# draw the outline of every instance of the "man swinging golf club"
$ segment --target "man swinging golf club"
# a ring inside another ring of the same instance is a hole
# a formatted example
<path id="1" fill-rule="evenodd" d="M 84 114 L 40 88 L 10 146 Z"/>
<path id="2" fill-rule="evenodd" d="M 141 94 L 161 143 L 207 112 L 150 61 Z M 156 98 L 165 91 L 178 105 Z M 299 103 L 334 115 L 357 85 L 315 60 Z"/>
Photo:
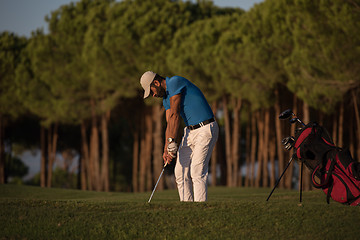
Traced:
<path id="1" fill-rule="evenodd" d="M 179 76 L 167 77 L 165 78 L 151 71 L 147 71 L 141 76 L 140 83 L 144 90 L 144 99 L 150 95 L 154 97 L 163 98 L 163 104 L 165 108 L 167 125 L 165 133 L 165 143 L 163 157 L 164 163 L 169 163 L 177 156 L 177 161 L 175 167 L 175 177 L 180 198 L 180 201 L 189 201 L 202 202 L 207 200 L 207 190 L 208 168 L 210 157 L 218 137 L 218 125 L 214 118 L 214 115 L 208 103 L 200 89 L 188 80 Z M 180 115 L 185 123 L 184 133 L 179 147 L 176 142 L 180 119 Z"/>

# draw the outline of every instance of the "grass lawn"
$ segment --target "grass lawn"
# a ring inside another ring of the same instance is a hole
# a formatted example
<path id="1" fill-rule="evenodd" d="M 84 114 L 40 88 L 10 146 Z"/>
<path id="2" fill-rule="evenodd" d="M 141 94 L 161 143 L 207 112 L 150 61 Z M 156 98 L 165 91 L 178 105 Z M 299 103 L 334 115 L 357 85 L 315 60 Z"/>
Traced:
<path id="1" fill-rule="evenodd" d="M 327 205 L 325 194 L 318 190 L 303 193 L 303 202 L 300 206 L 298 192 L 276 189 L 269 201 L 265 201 L 272 189 L 234 188 L 227 188 L 223 187 L 209 188 L 209 200 L 205 203 L 180 203 L 176 190 L 159 191 L 155 192 L 151 204 L 147 203 L 151 193 L 108 193 L 70 190 L 11 185 L 0 185 L 0 239 L 177 239 L 322 239 L 360 239 L 360 207 L 345 206 L 332 201 Z"/>

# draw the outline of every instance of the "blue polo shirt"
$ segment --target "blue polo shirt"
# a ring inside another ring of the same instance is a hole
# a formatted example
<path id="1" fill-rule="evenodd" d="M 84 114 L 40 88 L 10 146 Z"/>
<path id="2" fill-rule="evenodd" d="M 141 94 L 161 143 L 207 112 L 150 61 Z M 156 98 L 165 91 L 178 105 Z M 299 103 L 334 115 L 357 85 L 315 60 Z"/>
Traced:
<path id="1" fill-rule="evenodd" d="M 200 89 L 184 77 L 174 76 L 170 78 L 166 77 L 166 94 L 163 98 L 163 104 L 166 110 L 170 109 L 170 98 L 175 95 L 181 93 L 181 97 L 180 114 L 184 121 L 186 126 L 195 125 L 203 121 L 213 118 L 214 116 L 211 108 Z"/>

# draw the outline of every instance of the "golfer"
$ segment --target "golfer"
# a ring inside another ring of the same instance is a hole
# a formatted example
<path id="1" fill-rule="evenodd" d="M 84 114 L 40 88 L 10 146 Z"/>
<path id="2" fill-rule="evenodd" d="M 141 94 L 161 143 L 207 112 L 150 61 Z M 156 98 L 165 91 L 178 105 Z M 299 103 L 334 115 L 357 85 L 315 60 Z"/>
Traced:
<path id="1" fill-rule="evenodd" d="M 163 104 L 165 108 L 167 125 L 165 133 L 165 144 L 163 156 L 164 163 L 169 163 L 177 156 L 177 161 L 175 167 L 175 177 L 180 198 L 180 201 L 189 201 L 202 202 L 207 200 L 207 190 L 208 168 L 210 157 L 218 137 L 218 125 L 214 118 L 214 115 L 208 103 L 200 89 L 184 77 L 176 76 L 165 78 L 151 71 L 147 71 L 141 76 L 140 83 L 144 90 L 144 99 L 150 95 L 154 97 L 163 98 Z M 175 142 L 180 124 L 180 115 L 185 123 L 184 133 L 180 145 Z"/>

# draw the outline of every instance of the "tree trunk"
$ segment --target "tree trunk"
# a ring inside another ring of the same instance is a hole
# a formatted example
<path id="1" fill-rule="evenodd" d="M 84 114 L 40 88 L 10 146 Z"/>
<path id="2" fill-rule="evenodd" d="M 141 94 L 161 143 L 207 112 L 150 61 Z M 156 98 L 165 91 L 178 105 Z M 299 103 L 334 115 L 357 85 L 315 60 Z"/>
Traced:
<path id="1" fill-rule="evenodd" d="M 355 93 L 355 90 L 352 90 L 352 95 L 353 99 L 354 109 L 356 121 L 356 126 L 357 132 L 356 130 L 357 148 L 357 155 L 359 162 L 360 160 L 360 118 L 358 106 L 357 99 L 357 97 Z"/>
<path id="2" fill-rule="evenodd" d="M 141 137 L 140 152 L 139 166 L 140 168 L 140 175 L 139 184 L 140 182 L 139 191 L 143 192 L 152 188 L 152 184 L 151 167 L 152 145 L 152 112 L 150 107 L 146 107 L 145 112 L 144 110 L 145 115 L 142 119 L 142 121 L 141 128 L 144 130 L 140 131 L 143 133 Z"/>
<path id="3" fill-rule="evenodd" d="M 230 118 L 229 114 L 228 105 L 227 96 L 224 96 L 223 99 L 224 123 L 225 131 L 225 153 L 226 157 L 227 175 L 227 186 L 232 186 L 232 178 L 233 180 L 232 172 L 233 174 L 232 167 L 232 163 L 233 163 L 231 151 L 231 137 L 230 122 Z"/>
<path id="4" fill-rule="evenodd" d="M 225 154 L 224 146 L 225 148 L 224 141 L 224 137 L 221 136 L 221 130 L 219 133 L 219 137 L 217 143 L 217 145 L 218 161 L 220 168 L 220 180 L 219 180 L 221 185 L 226 186 L 227 176 L 227 169 L 226 165 L 227 163 L 225 157 L 224 158 Z"/>
<path id="5" fill-rule="evenodd" d="M 338 116 L 335 112 L 333 118 L 333 124 L 332 135 L 333 141 L 336 146 L 338 146 L 337 136 L 338 128 Z"/>
<path id="6" fill-rule="evenodd" d="M 91 128 L 90 145 L 90 159 L 92 166 L 93 173 L 91 174 L 93 178 L 92 181 L 93 185 L 93 189 L 97 191 L 101 191 L 100 173 L 99 158 L 99 133 L 97 121 L 97 117 L 95 111 L 95 105 L 94 101 L 91 101 L 92 122 Z"/>
<path id="7" fill-rule="evenodd" d="M 216 170 L 217 166 L 218 152 L 217 154 L 218 148 L 218 143 L 217 141 L 213 150 L 211 158 L 211 186 L 216 186 L 217 180 L 217 174 Z M 216 116 L 217 110 L 217 103 L 215 100 L 214 103 L 212 105 L 212 109 L 215 116 Z"/>
<path id="8" fill-rule="evenodd" d="M 53 165 L 55 161 L 56 157 L 56 149 L 58 134 L 58 125 L 59 124 L 55 123 L 52 129 L 51 125 L 49 128 L 48 135 L 48 170 L 47 187 L 51 187 L 52 175 L 53 169 Z"/>
<path id="9" fill-rule="evenodd" d="M 145 117 L 146 121 L 146 145 L 146 153 L 143 157 L 145 161 L 146 179 L 146 189 L 147 191 L 151 191 L 152 187 L 152 178 L 153 178 L 152 174 L 151 165 L 152 156 L 153 138 L 153 113 L 152 108 L 149 108 L 149 110 L 146 115 Z"/>
<path id="10" fill-rule="evenodd" d="M 355 131 L 353 132 L 351 131 L 350 130 L 348 139 L 349 143 L 349 150 L 354 159 L 355 153 L 355 146 L 356 140 L 354 136 L 356 135 L 356 128 L 354 125 L 355 125 L 355 120 L 352 115 L 351 118 L 349 120 L 347 125 L 348 129 L 354 129 Z"/>
<path id="11" fill-rule="evenodd" d="M 338 144 L 337 146 L 339 147 L 343 147 L 343 130 L 344 114 L 344 104 L 342 103 L 340 103 L 339 119 L 338 128 L 339 128 L 338 135 Z"/>
<path id="12" fill-rule="evenodd" d="M 283 136 L 283 132 L 282 130 L 281 123 L 278 117 L 280 115 L 281 111 L 280 107 L 279 94 L 277 88 L 275 91 L 276 99 L 275 110 L 275 114 L 276 118 L 275 119 L 276 139 L 276 146 L 278 161 L 279 177 L 284 170 L 285 165 L 284 160 L 284 151 L 281 144 Z M 284 185 L 284 181 L 280 181 L 279 186 L 279 188 L 284 188 L 285 184 Z"/>
<path id="13" fill-rule="evenodd" d="M 42 125 L 41 127 L 40 134 L 41 150 L 41 154 L 40 171 L 40 186 L 42 187 L 46 187 L 46 136 L 45 129 Z"/>
<path id="14" fill-rule="evenodd" d="M 133 142 L 133 157 L 132 176 L 132 181 L 133 191 L 135 192 L 139 192 L 139 185 L 138 176 L 139 170 L 138 172 L 139 164 L 139 130 L 138 126 L 135 126 L 135 130 L 133 134 L 134 141 Z"/>
<path id="15" fill-rule="evenodd" d="M 86 171 L 87 167 L 86 165 L 87 161 L 85 159 L 85 155 L 84 151 L 83 140 L 82 139 L 81 143 L 82 148 L 81 146 L 80 164 L 80 170 L 79 168 L 80 176 L 80 181 L 81 187 L 80 185 L 81 190 L 87 190 L 86 177 Z M 82 127 L 81 125 L 81 129 L 82 131 Z"/>
<path id="16" fill-rule="evenodd" d="M 86 130 L 86 125 L 84 121 L 82 121 L 81 124 L 81 137 L 82 145 L 81 143 L 82 149 L 82 154 L 81 158 L 82 164 L 82 168 L 81 175 L 82 173 L 81 180 L 81 189 L 84 190 L 88 189 L 89 190 L 93 190 L 94 183 L 93 182 L 93 174 L 94 170 L 93 169 L 93 165 L 90 158 L 88 141 L 87 136 Z"/>
<path id="17" fill-rule="evenodd" d="M 101 172 L 102 186 L 103 190 L 107 192 L 110 190 L 109 183 L 109 145 L 108 140 L 109 142 L 108 131 L 108 123 L 110 116 L 110 111 L 106 111 L 108 112 L 102 114 L 101 118 L 101 122 L 102 146 L 102 153 Z"/>
<path id="18" fill-rule="evenodd" d="M 275 135 L 271 134 L 271 139 L 269 143 L 269 156 L 271 164 L 270 184 L 271 187 L 275 185 L 275 180 L 276 182 L 275 175 L 275 165 L 276 147 L 276 139 Z M 271 126 L 273 125 L 272 123 Z"/>
<path id="19" fill-rule="evenodd" d="M 303 179 L 304 183 L 303 184 L 303 189 L 306 191 L 311 189 L 312 188 L 310 180 L 310 171 L 304 165 L 303 175 Z M 309 123 L 310 121 L 310 116 L 309 107 L 305 102 L 303 105 L 303 119 L 304 123 Z"/>
<path id="20" fill-rule="evenodd" d="M 263 182 L 262 186 L 265 187 L 267 187 L 269 183 L 268 178 L 269 177 L 268 170 L 269 152 L 269 133 L 270 113 L 270 109 L 266 109 L 265 112 L 264 121 L 264 125 L 263 150 Z"/>
<path id="21" fill-rule="evenodd" d="M 146 118 L 142 117 L 140 127 L 141 125 L 140 134 L 140 147 L 139 166 L 139 192 L 143 192 L 145 191 L 146 171 L 145 159 L 146 153 L 146 143 L 145 139 L 146 133 L 145 134 L 146 129 L 145 124 L 145 119 Z M 146 111 L 143 112 L 146 114 Z"/>
<path id="22" fill-rule="evenodd" d="M 251 167 L 250 182 L 250 186 L 255 186 L 255 165 L 256 157 L 257 143 L 256 145 L 257 139 L 256 120 L 256 114 L 254 113 L 252 113 L 251 118 Z"/>
<path id="23" fill-rule="evenodd" d="M 162 170 L 163 166 L 163 161 L 162 157 L 163 149 L 162 126 L 163 112 L 160 104 L 157 104 L 153 106 L 153 124 L 154 122 L 153 141 L 154 144 L 152 156 L 153 154 L 153 177 L 152 181 L 156 183 L 157 179 L 156 179 L 160 174 Z M 164 179 L 166 178 L 161 178 L 157 187 L 157 189 L 162 190 L 164 189 Z"/>
<path id="24" fill-rule="evenodd" d="M 48 152 L 48 172 L 47 179 L 46 183 L 47 187 L 51 187 L 52 169 L 53 162 L 51 154 L 51 149 L 52 149 L 51 145 L 52 141 L 51 142 L 52 136 L 52 127 L 50 124 L 50 127 L 48 129 L 47 146 Z"/>
<path id="25" fill-rule="evenodd" d="M 5 182 L 5 156 L 4 139 L 4 132 L 3 121 L 3 117 L 1 113 L 0 114 L 0 184 L 4 184 Z"/>
<path id="26" fill-rule="evenodd" d="M 249 121 L 249 123 L 246 128 L 246 172 L 245 183 L 245 187 L 249 187 L 251 184 L 251 121 Z M 249 113 L 248 118 L 249 119 L 251 120 L 251 113 Z"/>
<path id="27" fill-rule="evenodd" d="M 239 160 L 240 138 L 241 134 L 240 129 L 241 131 L 240 118 L 240 114 L 241 106 L 242 102 L 240 98 L 234 100 L 234 104 L 233 102 L 234 108 L 233 113 L 234 117 L 233 126 L 232 136 L 232 140 L 230 144 L 232 144 L 232 157 L 231 155 L 233 171 L 232 174 L 232 186 L 237 186 L 238 182 L 239 174 Z"/>
<path id="28" fill-rule="evenodd" d="M 260 187 L 260 184 L 262 176 L 262 169 L 264 162 L 263 156 L 264 146 L 264 123 L 263 119 L 260 114 L 261 114 L 261 110 L 260 110 L 256 112 L 257 117 L 257 121 L 256 121 L 258 128 L 258 151 L 257 158 L 258 162 L 256 178 L 255 183 L 255 187 Z"/>

